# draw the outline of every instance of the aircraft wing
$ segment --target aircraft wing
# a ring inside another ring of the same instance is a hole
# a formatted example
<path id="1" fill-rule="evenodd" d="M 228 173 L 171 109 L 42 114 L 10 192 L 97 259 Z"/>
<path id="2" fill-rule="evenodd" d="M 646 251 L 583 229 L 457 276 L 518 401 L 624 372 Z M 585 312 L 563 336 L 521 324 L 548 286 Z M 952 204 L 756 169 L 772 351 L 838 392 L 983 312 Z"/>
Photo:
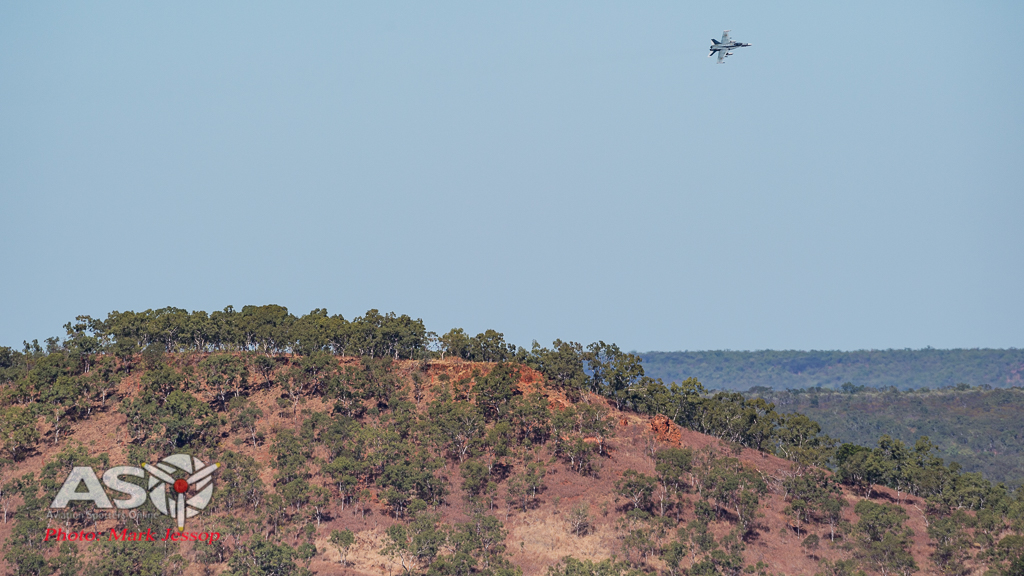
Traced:
<path id="1" fill-rule="evenodd" d="M 730 30 L 724 30 L 722 38 L 721 43 L 727 43 L 731 41 L 730 35 L 729 34 Z"/>
<path id="2" fill-rule="evenodd" d="M 722 64 L 727 55 L 727 50 L 719 50 L 718 52 L 718 56 L 717 63 Z"/>

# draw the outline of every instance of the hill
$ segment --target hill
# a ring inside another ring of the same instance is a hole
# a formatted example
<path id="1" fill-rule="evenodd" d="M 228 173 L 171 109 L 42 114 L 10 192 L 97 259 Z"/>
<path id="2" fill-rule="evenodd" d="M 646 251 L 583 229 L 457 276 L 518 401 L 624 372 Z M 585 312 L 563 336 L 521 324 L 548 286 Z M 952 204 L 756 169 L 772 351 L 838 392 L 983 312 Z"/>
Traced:
<path id="1" fill-rule="evenodd" d="M 835 351 L 729 351 L 651 352 L 636 353 L 642 358 L 646 375 L 668 382 L 696 378 L 708 388 L 718 390 L 742 391 L 757 387 L 767 387 L 779 390 L 820 386 L 836 388 L 847 382 L 866 387 L 909 389 L 951 387 L 964 382 L 971 387 L 984 386 L 999 388 L 1024 385 L 1024 349 L 964 349 L 940 350 L 928 348 L 920 350 L 867 350 L 847 352 Z"/>
<path id="2" fill-rule="evenodd" d="M 708 393 L 695 379 L 667 386 L 644 375 L 639 359 L 611 345 L 555 342 L 551 348 L 511 349 L 494 333 L 465 338 L 452 330 L 444 352 L 426 349 L 408 317 L 389 315 L 325 322 L 324 332 L 302 332 L 327 314 L 293 320 L 288 332 L 249 321 L 262 312 L 248 309 L 249 320 L 230 316 L 217 346 L 188 332 L 190 313 L 172 322 L 147 314 L 131 333 L 106 322 L 68 324 L 68 337 L 19 352 L 0 350 L 0 475 L 2 569 L 11 574 L 230 574 L 234 575 L 367 574 L 491 575 L 790 574 L 1019 574 L 1024 567 L 1024 497 L 940 462 L 926 440 L 911 446 L 883 435 L 876 448 L 836 443 L 807 417 L 734 393 Z M 198 499 L 205 484 L 194 477 L 181 488 L 197 514 L 186 520 L 168 515 L 179 482 L 192 474 L 164 463 L 163 473 L 151 467 L 173 454 L 186 454 L 216 468 L 209 502 Z M 110 541 L 111 535 L 171 534 L 179 522 L 194 539 L 185 541 Z M 82 478 L 68 509 L 50 509 L 67 478 Z M 347 333 L 345 344 L 370 354 L 334 354 L 327 328 Z M 107 497 L 138 507 L 99 515 L 96 505 Z M 59 534 L 99 535 L 98 540 L 60 541 Z M 500 361 L 468 361 L 473 354 L 505 355 Z M 109 488 L 88 483 L 90 466 Z"/>
<path id="3" fill-rule="evenodd" d="M 79 545 L 78 560 L 94 574 L 116 574 L 115 565 L 124 565 L 145 574 L 147 562 L 179 562 L 184 574 L 223 572 L 262 574 L 238 561 L 243 555 L 274 556 L 254 546 L 276 546 L 283 565 L 324 574 L 394 574 L 409 568 L 425 569 L 445 556 L 443 545 L 425 552 L 393 551 L 396 525 L 421 533 L 493 520 L 491 550 L 479 556 L 523 574 L 543 574 L 567 556 L 598 562 L 616 557 L 639 569 L 667 570 L 664 550 L 681 541 L 678 529 L 690 530 L 684 542 L 707 540 L 719 554 L 718 569 L 760 565 L 763 573 L 812 574 L 822 560 L 841 561 L 854 555 L 842 545 L 829 546 L 829 524 L 816 519 L 800 522 L 788 515 L 787 486 L 809 472 L 787 460 L 676 426 L 666 418 L 652 418 L 615 410 L 613 403 L 592 394 L 576 405 L 562 393 L 546 388 L 541 373 L 522 367 L 514 385 L 519 397 L 542 394 L 541 408 L 560 414 L 576 411 L 577 422 L 536 442 L 507 452 L 488 444 L 487 432 L 502 424 L 479 422 L 481 443 L 460 463 L 458 441 L 426 462 L 409 453 L 433 444 L 414 440 L 424 418 L 441 419 L 437 408 L 449 389 L 465 386 L 461 403 L 490 376 L 496 365 L 450 361 L 399 361 L 385 369 L 409 395 L 405 401 L 392 397 L 387 408 L 366 411 L 350 422 L 335 399 L 305 392 L 290 405 L 272 379 L 252 382 L 244 406 L 224 411 L 226 422 L 210 440 L 198 440 L 206 430 L 189 431 L 196 439 L 183 446 L 168 446 L 147 456 L 151 462 L 169 451 L 194 451 L 205 458 L 227 462 L 209 514 L 200 520 L 200 530 L 221 532 L 219 543 L 127 552 L 108 543 Z M 131 462 L 166 441 L 146 445 L 132 429 L 137 414 L 127 406 L 143 397 L 153 372 L 146 370 L 120 380 L 113 397 L 119 399 L 72 426 L 60 440 L 45 422 L 37 422 L 45 441 L 33 447 L 32 454 L 5 471 L 8 481 L 30 472 L 42 477 L 55 462 L 61 471 L 98 457 L 112 465 Z M 908 548 L 918 566 L 931 566 L 923 499 L 876 487 L 871 501 L 897 506 L 906 516 L 903 523 L 914 535 Z M 356 424 L 349 436 L 368 435 L 369 445 L 349 481 L 339 470 L 344 464 L 343 449 L 332 446 L 333 426 L 340 421 Z M 683 489 L 676 494 L 665 483 L 672 473 L 658 473 L 659 455 L 669 448 L 682 449 L 693 464 L 675 478 Z M 1 527 L 10 573 L 22 573 L 15 564 L 33 556 L 9 545 L 20 536 L 24 513 L 18 508 L 14 521 Z M 754 508 L 735 512 L 733 498 L 715 475 L 741 476 L 737 492 L 755 498 Z M 131 522 L 65 522 L 65 531 L 92 529 L 101 533 L 132 526 Z M 864 499 L 847 488 L 836 491 L 843 504 L 842 521 L 854 526 L 856 504 Z M 211 357 L 176 357 L 168 364 L 180 375 L 203 364 Z M 330 542 L 332 532 L 347 530 L 355 537 L 342 566 L 340 548 Z M 595 433 L 579 420 L 579 411 L 591 411 L 606 427 L 599 436 L 572 436 Z M 425 473 L 439 483 L 435 488 L 415 488 L 416 476 Z M 277 358 L 276 372 L 300 365 L 300 358 Z M 162 515 L 153 521 L 161 535 L 174 523 Z M 338 367 L 363 370 L 359 359 L 342 358 Z M 245 409 L 261 413 L 250 429 L 243 421 Z M 813 532 L 821 543 L 814 549 L 800 546 Z M 616 490 L 629 476 L 635 470 L 638 485 Z M 710 503 L 703 526 L 699 518 L 702 503 Z M 696 548 L 691 551 L 697 558 L 713 556 Z M 481 559 L 471 558 L 478 572 L 484 573 Z M 62 524 L 37 522 L 38 530 Z M 214 405 L 215 394 L 197 396 Z M 165 433 L 171 428 L 157 423 L 154 428 Z M 853 537 L 848 527 L 839 542 Z M 690 553 L 679 564 L 693 565 Z M 42 547 L 43 557 L 56 551 Z M 402 466 L 396 478 L 391 466 Z"/>

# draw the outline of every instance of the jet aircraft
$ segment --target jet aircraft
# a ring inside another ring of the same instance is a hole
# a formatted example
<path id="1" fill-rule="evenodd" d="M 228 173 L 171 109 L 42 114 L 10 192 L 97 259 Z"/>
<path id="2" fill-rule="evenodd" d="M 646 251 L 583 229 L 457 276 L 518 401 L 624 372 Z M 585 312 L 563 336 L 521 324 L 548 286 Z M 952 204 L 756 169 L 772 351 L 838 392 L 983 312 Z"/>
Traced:
<path id="1" fill-rule="evenodd" d="M 726 57 L 734 54 L 730 50 L 741 47 L 750 47 L 751 43 L 743 43 L 735 42 L 731 39 L 729 34 L 730 30 L 724 30 L 721 42 L 711 38 L 712 44 L 710 50 L 709 57 L 718 52 L 717 64 L 723 63 Z"/>

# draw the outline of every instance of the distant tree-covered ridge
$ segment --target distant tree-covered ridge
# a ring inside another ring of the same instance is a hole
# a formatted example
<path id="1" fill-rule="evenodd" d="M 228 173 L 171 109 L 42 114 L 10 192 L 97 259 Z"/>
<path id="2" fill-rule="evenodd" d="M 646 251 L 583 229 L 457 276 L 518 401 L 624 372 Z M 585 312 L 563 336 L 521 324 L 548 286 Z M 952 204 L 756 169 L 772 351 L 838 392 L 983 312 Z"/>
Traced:
<path id="1" fill-rule="evenodd" d="M 679 381 L 691 377 L 698 379 L 709 389 L 741 391 L 760 386 L 777 390 L 818 386 L 837 388 L 846 382 L 876 388 L 895 387 L 899 389 L 939 388 L 965 383 L 971 386 L 988 386 L 999 388 L 1024 385 L 1024 349 L 956 349 L 946 350 L 928 348 L 917 350 L 807 351 L 728 351 L 640 352 L 646 375 L 668 381 Z"/>

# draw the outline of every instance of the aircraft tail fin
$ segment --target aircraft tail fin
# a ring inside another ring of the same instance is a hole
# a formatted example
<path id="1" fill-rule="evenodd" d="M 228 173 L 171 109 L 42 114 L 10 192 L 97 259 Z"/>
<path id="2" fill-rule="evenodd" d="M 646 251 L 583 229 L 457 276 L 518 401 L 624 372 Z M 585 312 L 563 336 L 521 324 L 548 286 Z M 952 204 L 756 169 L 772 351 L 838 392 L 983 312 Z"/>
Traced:
<path id="1" fill-rule="evenodd" d="M 720 43 L 718 40 L 712 38 L 711 40 L 715 45 L 716 43 L 716 45 Z"/>

